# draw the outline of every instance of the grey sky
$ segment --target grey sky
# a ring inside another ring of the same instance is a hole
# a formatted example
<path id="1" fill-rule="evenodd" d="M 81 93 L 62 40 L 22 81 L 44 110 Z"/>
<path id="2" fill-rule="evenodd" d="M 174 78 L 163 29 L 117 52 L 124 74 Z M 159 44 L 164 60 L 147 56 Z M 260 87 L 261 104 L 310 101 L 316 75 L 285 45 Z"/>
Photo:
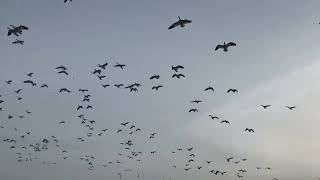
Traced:
<path id="1" fill-rule="evenodd" d="M 19 163 L 15 154 L 18 150 L 10 150 L 8 143 L 0 141 L 0 179 L 12 180 L 69 179 L 119 179 L 117 173 L 128 168 L 134 170 L 124 174 L 123 179 L 137 179 L 138 172 L 142 179 L 159 179 L 172 177 L 172 179 L 205 179 L 219 178 L 223 180 L 236 179 L 235 172 L 240 168 L 249 170 L 243 178 L 265 180 L 275 177 L 282 180 L 315 179 L 320 176 L 319 143 L 320 134 L 317 130 L 319 113 L 317 106 L 320 99 L 318 94 L 320 87 L 317 83 L 320 76 L 320 69 L 318 43 L 320 39 L 319 12 L 320 2 L 315 0 L 306 1 L 296 0 L 246 0 L 196 1 L 186 0 L 174 1 L 164 0 L 160 1 L 140 0 L 136 1 L 102 0 L 75 0 L 64 5 L 63 0 L 1 0 L 0 5 L 0 93 L 5 101 L 0 116 L 0 139 L 9 138 L 19 139 L 18 144 L 33 144 L 53 135 L 59 139 L 61 148 L 68 150 L 70 157 L 63 161 L 61 152 L 51 145 L 46 152 L 34 153 L 31 149 L 25 150 L 40 158 L 36 161 Z M 76 138 L 86 136 L 87 130 L 81 126 L 76 108 L 81 103 L 83 95 L 77 92 L 78 88 L 88 88 L 94 110 L 85 113 L 88 118 L 96 121 L 94 136 L 81 143 Z M 119 143 L 130 139 L 134 140 L 134 150 L 143 151 L 141 164 L 118 156 L 117 152 L 126 153 Z M 30 27 L 18 38 L 26 41 L 23 46 L 10 44 L 16 37 L 6 37 L 9 24 L 17 25 L 22 24 Z M 120 123 L 127 121 L 142 129 L 141 133 L 132 137 L 125 134 L 115 135 L 116 130 L 121 127 Z M 102 89 L 101 82 L 111 84 L 122 83 L 126 85 L 136 82 L 143 84 L 138 93 L 130 93 L 126 90 L 113 87 Z M 97 65 L 108 61 L 105 80 L 100 81 L 90 73 Z M 48 83 L 49 89 L 33 88 L 20 82 L 29 78 L 24 74 L 34 72 L 33 80 L 39 84 Z M 168 31 L 167 27 L 177 20 L 178 15 L 193 21 L 184 28 L 178 28 Z M 185 148 L 194 147 L 193 153 L 197 155 L 190 171 L 184 172 L 185 162 L 189 158 Z M 89 171 L 86 164 L 80 160 L 86 153 L 96 156 L 95 171 Z M 186 79 L 172 79 L 171 65 L 179 64 L 186 68 L 180 72 L 186 75 Z M 215 45 L 225 42 L 233 41 L 238 44 L 228 52 L 214 51 Z M 210 119 L 207 114 L 214 114 L 231 122 L 229 126 Z M 69 76 L 58 75 L 54 68 L 60 65 L 68 67 Z M 249 158 L 239 164 L 227 163 L 224 157 Z M 209 173 L 210 169 L 227 171 L 226 175 L 217 177 Z M 102 164 L 119 159 L 124 163 L 103 168 Z M 117 62 L 127 64 L 125 71 L 111 67 Z M 18 103 L 14 91 L 21 88 L 23 101 Z M 109 128 L 107 135 L 99 138 L 96 134 L 103 128 Z M 32 136 L 22 140 L 18 137 L 27 131 L 32 131 Z M 161 84 L 165 87 L 157 92 L 151 90 L 152 85 Z M 72 94 L 62 94 L 57 91 L 64 87 L 71 89 Z M 228 88 L 238 88 L 239 94 L 226 94 Z M 16 118 L 27 110 L 33 111 L 24 119 Z M 154 81 L 148 80 L 152 74 L 159 74 L 162 78 Z M 272 167 L 272 171 L 256 171 L 256 167 Z M 197 105 L 189 104 L 194 98 L 205 101 Z M 210 85 L 216 89 L 214 93 L 202 91 Z M 246 127 L 256 129 L 254 134 L 244 133 Z M 268 110 L 261 109 L 260 104 L 273 104 Z M 199 113 L 188 113 L 189 108 L 198 107 Z M 155 139 L 148 140 L 151 132 L 157 132 Z M 297 109 L 289 111 L 286 105 L 296 105 Z M 179 147 L 183 148 L 184 152 L 172 154 Z M 4 82 L 9 79 L 14 80 L 11 86 Z M 10 113 L 16 117 L 11 120 L 6 119 Z M 214 160 L 209 167 L 204 160 Z M 41 164 L 43 160 L 57 164 Z M 65 125 L 57 124 L 62 120 L 67 121 Z M 154 156 L 149 153 L 154 150 L 158 151 Z M 197 165 L 204 167 L 197 171 Z"/>

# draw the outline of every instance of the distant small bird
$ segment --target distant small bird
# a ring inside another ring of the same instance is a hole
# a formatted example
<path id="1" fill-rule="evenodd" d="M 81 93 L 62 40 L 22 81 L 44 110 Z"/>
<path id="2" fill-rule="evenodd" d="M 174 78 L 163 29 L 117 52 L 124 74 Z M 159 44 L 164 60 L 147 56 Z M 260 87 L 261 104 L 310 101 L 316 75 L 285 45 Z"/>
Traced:
<path id="1" fill-rule="evenodd" d="M 231 162 L 229 161 L 235 158 L 232 157 L 228 157 L 230 158 L 224 158 L 228 161 L 226 162 Z"/>
<path id="2" fill-rule="evenodd" d="M 101 69 L 93 69 L 95 70 L 91 73 L 94 74 L 99 74 L 100 76 L 101 72 Z"/>
<path id="3" fill-rule="evenodd" d="M 190 102 L 193 103 L 198 103 L 196 104 L 203 102 L 200 100 L 194 100 Z"/>
<path id="4" fill-rule="evenodd" d="M 175 22 L 171 25 L 168 27 L 168 30 L 175 28 L 175 27 L 180 26 L 181 28 L 185 27 L 185 25 L 190 23 L 193 21 L 186 19 L 181 19 L 179 15 L 178 18 L 179 20 Z"/>
<path id="5" fill-rule="evenodd" d="M 185 77 L 185 75 L 181 74 L 176 74 L 176 73 L 172 75 L 172 78 L 176 77 L 176 78 L 180 79 L 182 77 L 186 78 Z"/>
<path id="6" fill-rule="evenodd" d="M 238 90 L 236 89 L 229 89 L 228 88 L 227 93 L 233 92 L 234 93 L 238 93 Z"/>
<path id="7" fill-rule="evenodd" d="M 67 122 L 64 121 L 60 121 L 59 124 L 65 124 Z"/>
<path id="8" fill-rule="evenodd" d="M 230 122 L 226 120 L 223 120 L 219 123 L 225 123 L 230 124 Z"/>
<path id="9" fill-rule="evenodd" d="M 92 109 L 94 108 L 90 105 L 89 105 L 85 108 L 88 109 Z"/>
<path id="10" fill-rule="evenodd" d="M 57 67 L 54 69 L 66 71 L 68 69 L 64 66 L 61 65 Z"/>
<path id="11" fill-rule="evenodd" d="M 117 86 L 115 87 L 119 88 L 123 86 L 125 85 L 123 84 L 116 84 L 113 86 Z"/>
<path id="12" fill-rule="evenodd" d="M 296 106 L 285 106 L 290 110 L 292 110 L 296 108 Z"/>
<path id="13" fill-rule="evenodd" d="M 22 100 L 23 98 L 22 97 L 18 97 L 18 101 Z"/>
<path id="14" fill-rule="evenodd" d="M 60 71 L 57 73 L 62 74 L 69 75 L 68 72 L 67 72 L 64 70 Z"/>
<path id="15" fill-rule="evenodd" d="M 12 82 L 12 80 L 7 80 L 6 83 L 10 85 Z"/>
<path id="16" fill-rule="evenodd" d="M 34 73 L 31 72 L 31 73 L 26 74 L 27 76 L 32 77 Z"/>
<path id="17" fill-rule="evenodd" d="M 44 87 L 48 88 L 48 85 L 47 84 L 43 84 L 43 86 L 42 84 L 40 88 L 44 88 Z"/>
<path id="18" fill-rule="evenodd" d="M 107 76 L 101 75 L 103 76 L 98 75 L 96 76 L 100 79 L 98 80 L 101 80 Z"/>
<path id="19" fill-rule="evenodd" d="M 254 132 L 254 130 L 249 128 L 246 128 L 245 131 L 252 132 Z"/>
<path id="20" fill-rule="evenodd" d="M 88 89 L 78 89 L 79 92 L 85 93 L 89 91 Z"/>
<path id="21" fill-rule="evenodd" d="M 206 160 L 207 164 L 209 164 L 213 161 L 207 161 Z"/>
<path id="22" fill-rule="evenodd" d="M 71 93 L 71 90 L 69 90 L 66 88 L 62 88 L 58 91 L 60 92 L 64 92 Z"/>
<path id="23" fill-rule="evenodd" d="M 103 64 L 101 65 L 102 64 L 98 64 L 98 67 L 104 69 L 105 70 L 107 65 L 109 64 L 107 62 Z"/>
<path id="24" fill-rule="evenodd" d="M 153 86 L 152 89 L 154 89 L 158 91 L 159 89 L 160 88 L 164 86 L 160 85 L 157 85 L 159 86 Z"/>
<path id="25" fill-rule="evenodd" d="M 136 88 L 130 88 L 130 92 L 138 92 L 138 89 Z"/>
<path id="26" fill-rule="evenodd" d="M 122 69 L 126 66 L 125 64 L 121 64 L 117 62 L 116 66 L 115 64 L 114 67 L 118 67 Z"/>
<path id="27" fill-rule="evenodd" d="M 219 117 L 210 115 L 209 116 L 212 120 L 217 119 L 219 119 Z"/>
<path id="28" fill-rule="evenodd" d="M 171 69 L 175 71 L 176 72 L 178 72 L 179 69 L 183 69 L 185 68 L 181 65 L 176 65 L 178 66 L 171 66 Z"/>
<path id="29" fill-rule="evenodd" d="M 36 86 L 36 83 L 30 80 L 26 80 L 22 83 L 28 84 L 28 83 L 32 85 L 32 86 Z"/>
<path id="30" fill-rule="evenodd" d="M 234 161 L 235 164 L 237 164 L 241 161 Z"/>
<path id="31" fill-rule="evenodd" d="M 16 39 L 16 40 L 11 43 L 14 44 L 18 44 L 23 45 L 25 43 L 23 42 L 25 41 L 21 40 Z"/>
<path id="32" fill-rule="evenodd" d="M 264 168 L 267 170 L 273 170 L 269 167 Z"/>
<path id="33" fill-rule="evenodd" d="M 245 158 L 240 160 L 245 161 L 248 159 Z"/>
<path id="34" fill-rule="evenodd" d="M 189 148 L 187 148 L 188 151 L 192 151 L 193 149 L 193 147 Z"/>
<path id="35" fill-rule="evenodd" d="M 50 142 L 46 139 L 43 139 L 42 142 L 44 143 L 48 143 Z"/>
<path id="36" fill-rule="evenodd" d="M 79 105 L 78 104 L 77 111 L 84 108 L 82 107 L 84 106 Z"/>
<path id="37" fill-rule="evenodd" d="M 220 44 L 216 46 L 215 51 L 216 51 L 221 48 L 221 50 L 222 48 L 224 52 L 227 52 L 229 47 L 235 46 L 237 45 L 233 42 L 230 42 L 226 44 L 225 41 L 223 45 Z"/>
<path id="38" fill-rule="evenodd" d="M 107 84 L 101 84 L 103 88 L 109 87 L 111 85 Z"/>
<path id="39" fill-rule="evenodd" d="M 210 86 L 204 89 L 204 91 L 212 90 L 210 91 L 214 92 L 214 91 L 213 87 Z"/>
<path id="40" fill-rule="evenodd" d="M 16 26 L 10 25 L 12 28 L 12 29 L 8 27 L 8 31 L 7 35 L 10 36 L 12 34 L 16 35 L 14 36 L 19 36 L 20 33 L 21 35 L 23 30 L 28 30 L 29 28 L 23 25 Z"/>
<path id="41" fill-rule="evenodd" d="M 260 105 L 265 109 L 266 109 L 272 105 Z"/>
<path id="42" fill-rule="evenodd" d="M 22 89 L 19 89 L 14 92 L 17 94 L 19 94 L 20 93 Z"/>
<path id="43" fill-rule="evenodd" d="M 138 132 L 136 131 L 142 131 L 140 130 L 142 129 L 138 128 L 134 131 Z"/>
<path id="44" fill-rule="evenodd" d="M 72 0 L 64 0 L 64 4 L 65 3 L 69 1 L 72 2 Z"/>
<path id="45" fill-rule="evenodd" d="M 126 123 L 121 123 L 122 126 L 125 126 L 130 123 L 128 122 L 124 122 Z"/>
<path id="46" fill-rule="evenodd" d="M 160 75 L 154 75 L 149 78 L 150 80 L 155 79 L 159 79 L 160 77 Z"/>
<path id="47" fill-rule="evenodd" d="M 192 109 L 190 109 L 189 112 L 198 112 L 198 110 L 194 108 Z"/>

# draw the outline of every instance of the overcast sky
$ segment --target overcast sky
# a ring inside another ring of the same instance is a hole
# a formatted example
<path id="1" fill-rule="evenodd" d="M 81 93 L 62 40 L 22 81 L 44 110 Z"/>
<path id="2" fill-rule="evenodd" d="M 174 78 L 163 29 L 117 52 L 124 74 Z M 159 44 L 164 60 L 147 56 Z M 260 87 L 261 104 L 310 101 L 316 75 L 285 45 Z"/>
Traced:
<path id="1" fill-rule="evenodd" d="M 225 180 L 238 179 L 236 170 L 247 169 L 243 179 L 254 179 L 265 180 L 276 178 L 280 180 L 317 179 L 320 175 L 319 111 L 318 107 L 320 87 L 318 81 L 320 77 L 319 45 L 320 37 L 320 2 L 316 0 L 259 0 L 204 0 L 200 1 L 182 0 L 163 0 L 159 1 L 141 0 L 131 1 L 107 0 L 77 0 L 64 4 L 62 0 L 1 0 L 0 6 L 0 99 L 6 101 L 0 105 L 0 126 L 0 179 L 12 180 L 103 179 L 120 179 L 117 173 L 122 172 L 122 179 L 199 179 L 208 180 L 214 178 Z M 7 38 L 7 28 L 11 25 L 27 25 L 30 29 L 17 38 L 25 41 L 24 46 L 11 44 L 16 38 L 13 34 Z M 141 151 L 140 162 L 126 158 L 130 153 L 119 144 L 128 140 L 133 140 L 132 151 Z M 28 144 L 41 143 L 43 138 L 50 139 L 49 149 L 37 153 Z M 193 21 L 184 28 L 167 29 L 179 16 Z M 126 89 L 112 86 L 121 83 L 128 85 L 135 82 L 142 83 L 139 92 L 131 93 Z M 107 77 L 101 81 L 91 73 L 98 65 L 109 62 L 103 74 Z M 82 113 L 90 120 L 96 120 L 93 131 L 84 128 L 78 116 Z M 181 72 L 187 77 L 173 80 L 171 66 L 179 64 L 185 67 Z M 214 51 L 215 46 L 224 42 L 236 42 L 237 47 L 231 47 L 228 52 Z M 127 121 L 143 130 L 135 135 L 129 136 L 129 128 L 119 124 Z M 88 170 L 88 164 L 79 158 L 89 154 L 95 157 L 93 171 Z M 89 89 L 88 94 L 92 95 L 89 103 L 82 102 L 83 94 L 78 92 L 79 88 Z M 31 162 L 17 162 L 19 152 L 23 153 L 23 157 L 38 157 Z M 69 75 L 58 74 L 55 68 L 60 65 L 67 66 Z M 192 152 L 196 155 L 189 171 L 184 170 Z M 76 111 L 77 106 L 91 104 L 95 109 Z M 38 84 L 36 88 L 21 82 L 30 78 Z M 233 161 L 248 159 L 237 164 L 225 161 L 225 157 L 234 157 Z M 228 172 L 222 176 L 209 173 L 211 169 Z M 56 136 L 59 141 L 60 148 L 55 147 L 50 136 Z M 112 67 L 118 62 L 127 65 L 123 70 Z M 240 93 L 226 94 L 228 88 L 236 88 Z M 2 142 L 5 138 L 16 139 L 16 144 Z M 160 84 L 165 86 L 157 92 L 150 88 Z M 160 74 L 160 80 L 148 80 L 154 74 Z M 60 88 L 69 88 L 71 93 L 59 93 Z M 215 92 L 204 92 L 209 85 L 215 88 Z M 220 116 L 219 120 L 210 120 L 209 114 Z M 188 113 L 189 108 L 198 108 L 198 113 Z M 101 136 L 96 135 L 104 128 L 109 130 Z M 244 128 L 254 128 L 254 133 L 245 132 Z M 270 108 L 262 109 L 261 104 L 271 104 Z M 190 104 L 195 99 L 203 100 L 198 104 Z M 221 124 L 221 120 L 228 120 L 231 125 Z M 286 106 L 298 106 L 291 112 Z M 150 133 L 157 133 L 154 139 L 149 139 Z M 78 142 L 77 137 L 85 138 L 85 142 Z M 271 167 L 272 171 L 255 169 Z M 44 83 L 48 84 L 49 88 L 39 88 Z M 20 139 L 29 130 L 31 135 Z M 31 72 L 35 73 L 32 78 L 25 75 Z M 93 132 L 93 137 L 86 137 L 88 132 Z M 14 91 L 22 88 L 21 93 L 17 95 Z M 106 88 L 102 88 L 101 84 L 111 84 Z M 207 164 L 204 160 L 213 160 L 212 164 Z M 7 79 L 13 81 L 11 85 L 6 84 Z M 8 115 L 13 115 L 14 119 L 8 119 Z M 193 147 L 191 153 L 185 149 Z M 63 154 L 61 150 L 67 150 L 67 155 Z M 28 145 L 26 151 L 20 148 Z M 116 135 L 119 128 L 124 130 Z M 24 98 L 18 102 L 17 96 Z M 184 148 L 179 153 L 176 148 Z M 26 114 L 26 109 L 33 113 Z M 150 151 L 157 151 L 153 156 Z M 203 167 L 198 171 L 197 166 Z M 63 120 L 67 123 L 59 124 Z M 13 144 L 16 148 L 10 149 Z"/>

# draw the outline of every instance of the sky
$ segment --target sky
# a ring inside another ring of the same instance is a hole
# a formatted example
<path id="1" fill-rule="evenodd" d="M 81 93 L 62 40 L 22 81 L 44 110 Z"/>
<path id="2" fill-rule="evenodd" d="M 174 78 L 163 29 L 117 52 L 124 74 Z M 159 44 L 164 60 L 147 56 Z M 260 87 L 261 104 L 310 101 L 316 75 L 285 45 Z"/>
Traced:
<path id="1" fill-rule="evenodd" d="M 121 179 L 199 179 L 208 180 L 214 178 L 225 180 L 240 179 L 235 175 L 239 169 L 246 169 L 243 179 L 266 180 L 276 178 L 280 180 L 316 179 L 320 177 L 319 142 L 320 137 L 317 105 L 320 99 L 319 70 L 320 66 L 318 44 L 320 40 L 319 11 L 320 2 L 316 0 L 305 1 L 297 0 L 245 0 L 241 1 L 231 0 L 164 0 L 160 1 L 140 0 L 132 1 L 106 0 L 76 0 L 66 3 L 61 0 L 1 0 L 0 5 L 0 99 L 6 101 L 1 104 L 0 121 L 0 177 L 7 180 L 75 179 L 84 180 L 120 179 L 118 172 L 122 173 Z M 27 25 L 30 29 L 18 37 L 7 36 L 7 28 L 11 25 Z M 133 140 L 132 151 L 143 152 L 137 157 L 141 162 L 125 157 L 129 154 L 120 143 Z M 112 85 L 121 83 L 128 85 L 136 82 L 142 84 L 138 92 L 133 93 L 123 88 L 118 89 Z M 178 20 L 179 16 L 193 21 L 184 28 L 167 29 L 171 24 Z M 233 41 L 238 45 L 227 52 L 214 51 L 217 44 Z M 44 138 L 49 139 L 48 149 L 35 153 L 29 144 L 41 143 Z M 105 62 L 109 62 L 106 70 L 101 73 L 107 77 L 100 81 L 92 72 Z M 187 77 L 173 80 L 171 65 L 184 65 L 180 72 Z M 80 114 L 84 114 L 87 119 L 96 121 L 91 131 L 81 125 Z M 77 92 L 79 88 L 89 89 L 90 103 L 81 102 L 84 94 Z M 80 159 L 86 155 L 92 155 L 93 170 L 88 170 L 88 163 Z M 69 75 L 58 74 L 55 68 L 61 65 L 67 66 Z M 189 171 L 184 170 L 192 152 L 196 155 Z M 129 135 L 129 127 L 132 123 L 143 131 Z M 76 110 L 77 105 L 93 105 L 93 110 Z M 38 84 L 35 88 L 22 82 L 30 78 Z M 222 176 L 209 173 L 211 169 L 228 172 Z M 34 161 L 17 161 L 19 151 L 24 158 L 29 157 Z M 11 44 L 16 38 L 24 40 L 24 45 Z M 123 70 L 113 67 L 117 62 L 126 65 Z M 51 136 L 55 136 L 59 141 L 60 147 L 56 147 Z M 59 93 L 60 88 L 69 88 L 71 93 Z M 163 84 L 159 91 L 151 90 L 152 86 Z M 211 85 L 215 91 L 210 93 L 203 90 Z M 230 88 L 238 89 L 238 93 L 225 93 Z M 159 80 L 148 79 L 155 74 L 161 75 Z M 198 105 L 189 102 L 196 99 L 203 100 Z M 219 120 L 211 120 L 209 114 L 219 116 Z M 254 128 L 254 133 L 244 132 L 245 128 Z M 189 108 L 197 108 L 199 112 L 189 113 Z M 8 143 L 1 140 L 14 139 L 17 143 Z M 262 109 L 261 104 L 271 104 L 270 108 Z M 109 129 L 101 136 L 97 135 L 104 128 Z M 229 164 L 224 157 L 235 157 Z M 230 125 L 220 124 L 221 120 L 228 120 Z M 49 88 L 39 88 L 42 83 L 48 84 Z M 156 133 L 155 138 L 149 139 L 150 133 Z M 35 73 L 32 78 L 25 75 L 31 72 Z M 25 133 L 31 131 L 31 135 L 21 138 Z M 285 106 L 297 106 L 293 111 Z M 102 88 L 101 84 L 111 84 L 106 88 Z M 12 85 L 7 85 L 6 80 L 12 80 Z M 129 121 L 125 128 L 120 123 Z M 23 89 L 19 95 L 13 91 Z M 84 138 L 84 142 L 79 142 L 78 137 Z M 22 101 L 17 101 L 17 96 L 22 97 Z M 13 115 L 14 119 L 8 119 L 8 115 Z M 185 149 L 193 147 L 191 153 Z M 205 160 L 213 160 L 208 165 Z M 117 134 L 118 128 L 124 131 Z M 273 170 L 264 170 L 269 166 Z M 26 114 L 26 109 L 33 113 Z M 86 137 L 91 132 L 93 137 Z M 19 147 L 28 146 L 26 150 Z M 182 153 L 176 150 L 182 148 Z M 62 120 L 67 123 L 59 124 Z M 62 150 L 68 151 L 63 155 Z M 198 171 L 197 166 L 203 167 Z M 13 144 L 16 148 L 10 149 Z M 238 164 L 232 163 L 241 160 Z"/>

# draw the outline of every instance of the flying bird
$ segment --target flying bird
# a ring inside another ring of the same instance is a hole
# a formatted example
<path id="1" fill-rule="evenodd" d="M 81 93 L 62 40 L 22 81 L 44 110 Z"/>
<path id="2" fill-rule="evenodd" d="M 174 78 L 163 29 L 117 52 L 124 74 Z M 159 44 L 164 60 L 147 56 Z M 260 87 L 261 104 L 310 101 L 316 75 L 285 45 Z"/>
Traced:
<path id="1" fill-rule="evenodd" d="M 119 88 L 123 86 L 125 85 L 123 84 L 116 84 L 113 86 L 117 86 L 115 87 Z"/>
<path id="2" fill-rule="evenodd" d="M 292 110 L 296 108 L 296 106 L 285 106 L 290 110 Z"/>
<path id="3" fill-rule="evenodd" d="M 101 69 L 93 69 L 95 70 L 91 73 L 94 74 L 99 74 L 100 76 L 101 72 Z"/>
<path id="4" fill-rule="evenodd" d="M 72 0 L 64 0 L 64 3 L 67 3 L 68 1 L 72 2 Z"/>
<path id="5" fill-rule="evenodd" d="M 231 162 L 229 161 L 235 158 L 232 157 L 228 157 L 230 158 L 224 158 L 228 161 L 226 162 Z"/>
<path id="6" fill-rule="evenodd" d="M 260 105 L 265 109 L 266 109 L 272 105 Z"/>
<path id="7" fill-rule="evenodd" d="M 190 102 L 193 103 L 197 103 L 197 104 L 203 101 L 199 100 L 194 100 Z"/>
<path id="8" fill-rule="evenodd" d="M 98 75 L 96 76 L 100 79 L 98 80 L 101 80 L 107 76 L 101 75 L 103 76 Z"/>
<path id="9" fill-rule="evenodd" d="M 57 67 L 54 69 L 66 71 L 68 69 L 64 66 L 61 65 Z"/>
<path id="10" fill-rule="evenodd" d="M 125 64 L 121 64 L 117 62 L 116 66 L 115 64 L 114 67 L 118 67 L 122 69 L 126 66 Z"/>
<path id="11" fill-rule="evenodd" d="M 98 67 L 104 69 L 105 71 L 105 69 L 108 64 L 107 62 L 103 64 L 98 64 Z"/>
<path id="12" fill-rule="evenodd" d="M 69 90 L 66 88 L 62 88 L 58 91 L 60 92 L 64 92 L 71 93 L 71 90 Z"/>
<path id="13" fill-rule="evenodd" d="M 254 132 L 254 130 L 249 128 L 246 128 L 245 131 L 252 132 Z"/>
<path id="14" fill-rule="evenodd" d="M 26 74 L 27 76 L 32 77 L 34 73 L 31 72 L 31 73 Z"/>
<path id="15" fill-rule="evenodd" d="M 175 71 L 176 72 L 178 72 L 179 69 L 183 69 L 185 68 L 181 65 L 177 65 L 175 66 L 171 66 L 171 69 Z"/>
<path id="16" fill-rule="evenodd" d="M 12 82 L 12 80 L 7 80 L 6 83 L 10 85 Z"/>
<path id="17" fill-rule="evenodd" d="M 88 89 L 78 89 L 79 92 L 85 93 L 89 91 Z"/>
<path id="18" fill-rule="evenodd" d="M 121 123 L 122 126 L 125 126 L 130 123 L 128 122 L 124 122 L 126 123 Z"/>
<path id="19" fill-rule="evenodd" d="M 229 89 L 228 88 L 227 93 L 233 92 L 234 93 L 238 93 L 238 90 L 236 89 Z"/>
<path id="20" fill-rule="evenodd" d="M 149 78 L 150 80 L 155 79 L 159 79 L 160 77 L 160 75 L 154 75 Z"/>
<path id="21" fill-rule="evenodd" d="M 109 87 L 111 85 L 107 84 L 101 84 L 103 88 Z"/>
<path id="22" fill-rule="evenodd" d="M 18 44 L 23 45 L 25 43 L 23 42 L 25 41 L 21 40 L 16 39 L 16 40 L 11 43 L 14 44 Z"/>
<path id="23" fill-rule="evenodd" d="M 24 30 L 28 30 L 29 28 L 23 25 L 16 26 L 10 25 L 12 28 L 12 29 L 9 27 L 8 26 L 8 31 L 7 35 L 10 36 L 12 34 L 16 35 L 14 36 L 18 36 L 23 33 L 21 32 Z"/>
<path id="24" fill-rule="evenodd" d="M 190 109 L 189 112 L 198 112 L 198 110 L 194 108 L 192 109 Z"/>
<path id="25" fill-rule="evenodd" d="M 185 75 L 181 74 L 176 74 L 176 73 L 172 75 L 172 78 L 176 77 L 176 78 L 180 79 L 182 77 L 186 78 L 185 77 Z"/>
<path id="26" fill-rule="evenodd" d="M 17 94 L 19 94 L 20 93 L 22 89 L 19 89 L 14 92 Z"/>
<path id="27" fill-rule="evenodd" d="M 214 92 L 214 88 L 210 86 L 204 89 L 204 91 L 212 90 L 210 91 Z"/>
<path id="28" fill-rule="evenodd" d="M 210 115 L 209 116 L 212 120 L 217 119 L 219 119 L 219 117 Z"/>
<path id="29" fill-rule="evenodd" d="M 233 42 L 230 42 L 226 44 L 225 41 L 223 45 L 220 44 L 216 46 L 215 51 L 219 50 L 220 48 L 223 49 L 224 52 L 227 52 L 229 47 L 235 46 L 237 45 Z"/>
<path id="30" fill-rule="evenodd" d="M 30 80 L 27 80 L 23 81 L 23 83 L 28 84 L 28 83 L 32 85 L 32 86 L 36 86 L 36 83 Z"/>
<path id="31" fill-rule="evenodd" d="M 159 89 L 160 88 L 164 86 L 161 85 L 157 85 L 159 86 L 154 86 L 153 85 L 152 90 L 154 89 L 158 91 Z"/>
<path id="32" fill-rule="evenodd" d="M 44 87 L 48 88 L 48 85 L 47 84 L 43 84 L 43 86 L 42 84 L 40 88 L 44 88 Z"/>
<path id="33" fill-rule="evenodd" d="M 226 120 L 223 120 L 219 123 L 225 123 L 230 124 L 230 122 Z"/>
<path id="34" fill-rule="evenodd" d="M 68 72 L 67 72 L 64 70 L 60 71 L 57 73 L 62 74 L 69 75 Z"/>
<path id="35" fill-rule="evenodd" d="M 180 26 L 181 28 L 185 27 L 185 25 L 190 23 L 193 21 L 186 19 L 181 19 L 179 15 L 178 18 L 179 20 L 175 22 L 171 25 L 168 27 L 168 30 L 175 28 L 175 27 Z"/>

